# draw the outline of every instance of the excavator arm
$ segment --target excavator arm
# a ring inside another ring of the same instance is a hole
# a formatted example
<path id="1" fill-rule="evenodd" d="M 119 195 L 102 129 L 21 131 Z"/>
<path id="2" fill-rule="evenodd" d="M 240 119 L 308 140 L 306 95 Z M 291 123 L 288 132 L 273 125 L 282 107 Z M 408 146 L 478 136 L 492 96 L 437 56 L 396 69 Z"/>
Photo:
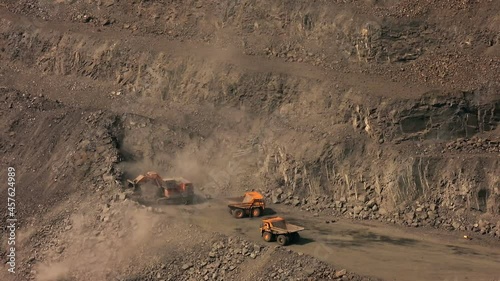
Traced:
<path id="1" fill-rule="evenodd" d="M 160 177 L 157 172 L 147 172 L 146 174 L 137 176 L 134 180 L 127 180 L 129 188 L 133 188 L 134 192 L 137 192 L 137 194 L 142 194 L 144 190 L 140 187 L 141 184 L 150 182 L 154 184 L 158 187 L 158 191 L 157 196 L 159 197 L 158 200 L 179 200 L 188 204 L 192 202 L 194 195 L 194 189 L 192 183 L 184 179 L 164 178 Z M 145 191 L 146 193 L 149 191 Z"/>
<path id="2" fill-rule="evenodd" d="M 158 187 L 159 188 L 163 188 L 162 182 L 164 181 L 162 179 L 157 173 L 153 172 L 148 172 L 144 175 L 140 175 L 138 176 L 133 180 L 127 180 L 128 184 L 129 182 L 129 187 L 133 187 L 134 189 L 140 184 L 151 181 L 155 183 Z"/>

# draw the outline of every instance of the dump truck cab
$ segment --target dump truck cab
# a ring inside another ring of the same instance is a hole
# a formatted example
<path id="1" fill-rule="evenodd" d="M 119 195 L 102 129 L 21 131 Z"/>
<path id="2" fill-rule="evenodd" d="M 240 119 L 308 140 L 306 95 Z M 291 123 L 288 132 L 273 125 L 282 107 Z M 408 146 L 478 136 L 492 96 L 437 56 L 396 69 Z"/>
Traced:
<path id="1" fill-rule="evenodd" d="M 261 227 L 261 231 L 268 231 L 272 229 L 273 228 L 277 228 L 286 229 L 286 221 L 284 218 L 278 217 L 273 217 L 271 218 L 267 218 L 262 220 Z"/>
<path id="2" fill-rule="evenodd" d="M 263 195 L 258 192 L 251 191 L 245 193 L 243 197 L 238 198 L 237 197 L 238 201 L 228 204 L 229 212 L 236 218 L 243 218 L 244 216 L 257 217 L 261 216 L 265 208 L 265 204 Z"/>

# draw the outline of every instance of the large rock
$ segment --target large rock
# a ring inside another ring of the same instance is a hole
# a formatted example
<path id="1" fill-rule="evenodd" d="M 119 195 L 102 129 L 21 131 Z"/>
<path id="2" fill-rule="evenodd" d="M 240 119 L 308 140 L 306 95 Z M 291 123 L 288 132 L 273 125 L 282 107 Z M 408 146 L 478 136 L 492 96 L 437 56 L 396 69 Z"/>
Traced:
<path id="1" fill-rule="evenodd" d="M 376 205 L 376 201 L 373 199 L 372 199 L 370 200 L 366 203 L 366 206 L 369 208 L 371 208 Z"/>
<path id="2" fill-rule="evenodd" d="M 347 273 L 346 269 L 341 269 L 343 270 L 340 270 L 335 273 L 335 277 L 338 278 L 340 278 L 347 274 Z"/>
<path id="3" fill-rule="evenodd" d="M 192 263 L 185 263 L 187 264 L 183 264 L 181 268 L 184 270 L 186 270 L 194 266 L 193 265 Z"/>
<path id="4" fill-rule="evenodd" d="M 411 211 L 405 214 L 407 220 L 413 220 L 415 217 L 415 212 Z"/>
<path id="5" fill-rule="evenodd" d="M 271 200 L 273 204 L 277 204 L 281 203 L 281 200 L 279 195 L 274 192 L 273 191 L 271 198 Z"/>

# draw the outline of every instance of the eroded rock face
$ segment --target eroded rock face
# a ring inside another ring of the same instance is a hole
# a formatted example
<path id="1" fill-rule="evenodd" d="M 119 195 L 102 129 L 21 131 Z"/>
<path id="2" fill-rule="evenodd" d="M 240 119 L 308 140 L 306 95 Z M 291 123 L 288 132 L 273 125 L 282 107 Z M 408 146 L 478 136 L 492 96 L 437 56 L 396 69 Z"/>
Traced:
<path id="1" fill-rule="evenodd" d="M 352 93 L 347 95 L 342 103 L 351 105 L 343 107 L 344 116 L 350 116 L 351 128 L 336 136 L 329 135 L 326 139 L 313 144 L 309 142 L 314 136 L 304 137 L 298 142 L 280 142 L 278 138 L 264 147 L 265 157 L 262 172 L 273 184 L 285 187 L 293 193 L 314 197 L 328 194 L 335 200 L 345 197 L 351 199 L 352 213 L 363 218 L 362 205 L 358 207 L 354 201 L 374 199 L 377 203 L 375 210 L 368 206 L 371 211 L 377 212 L 380 206 L 384 212 L 397 210 L 410 202 L 417 201 L 450 210 L 446 215 L 461 217 L 473 214 L 499 215 L 499 181 L 495 171 L 499 169 L 499 140 L 496 132 L 500 118 L 500 102 L 495 95 L 486 95 L 481 91 L 474 93 L 461 93 L 446 95 L 439 93 L 430 93 L 418 100 L 389 100 L 375 104 L 355 103 L 361 99 Z M 421 219 L 426 220 L 435 215 L 422 212 Z M 351 135 L 350 130 L 357 132 L 362 136 Z M 478 137 L 487 134 L 493 137 Z"/>
<path id="2" fill-rule="evenodd" d="M 453 140 L 459 138 L 470 138 L 478 133 L 491 131 L 496 129 L 500 121 L 500 101 L 491 94 L 489 101 L 477 102 L 479 98 L 483 96 L 483 92 L 479 91 L 475 93 L 454 93 L 449 94 L 431 93 L 419 100 L 398 101 L 373 105 L 357 105 L 352 117 L 354 127 L 366 131 L 372 138 L 380 140 L 399 142 L 406 140 Z"/>

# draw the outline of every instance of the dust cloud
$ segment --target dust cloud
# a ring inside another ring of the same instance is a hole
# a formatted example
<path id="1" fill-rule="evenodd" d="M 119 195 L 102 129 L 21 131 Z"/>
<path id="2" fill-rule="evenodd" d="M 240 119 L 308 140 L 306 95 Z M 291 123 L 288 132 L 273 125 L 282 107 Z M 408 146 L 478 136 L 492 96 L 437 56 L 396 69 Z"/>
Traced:
<path id="1" fill-rule="evenodd" d="M 242 110 L 229 110 L 223 114 L 227 117 L 223 124 L 218 125 L 208 138 L 199 136 L 193 137 L 183 130 L 173 131 L 165 129 L 166 125 L 154 123 L 148 125 L 148 134 L 137 134 L 130 132 L 125 132 L 122 149 L 135 156 L 133 160 L 122 162 L 117 166 L 124 172 L 125 179 L 132 179 L 149 171 L 154 171 L 164 178 L 175 178 L 182 177 L 194 183 L 196 194 L 204 193 L 214 197 L 222 197 L 232 195 L 238 195 L 242 190 L 256 188 L 251 184 L 251 179 L 255 174 L 258 161 L 259 150 L 258 141 L 245 139 L 249 130 L 255 129 L 255 120 L 251 120 Z M 183 144 L 179 146 L 173 145 L 167 146 L 158 145 L 158 141 L 167 142 L 173 139 Z M 183 125 L 187 127 L 195 127 L 189 120 L 185 120 Z"/>
<path id="2" fill-rule="evenodd" d="M 63 281 L 69 278 L 70 276 L 69 267 L 63 262 L 64 263 L 46 264 L 41 264 L 36 267 L 36 270 L 38 273 L 36 280 L 37 281 Z"/>
<path id="3" fill-rule="evenodd" d="M 135 266 L 140 266 L 148 263 L 149 258 L 155 256 L 158 251 L 167 249 L 161 244 L 165 242 L 164 236 L 158 235 L 158 230 L 161 226 L 161 219 L 143 208 L 139 208 L 131 202 L 127 201 L 97 210 L 100 221 L 96 221 L 96 217 L 90 210 L 86 210 L 72 217 L 72 229 L 64 233 L 60 240 L 64 242 L 65 247 L 61 254 L 54 252 L 49 254 L 45 262 L 36 267 L 36 281 L 55 281 L 70 280 L 75 277 L 79 280 L 107 280 L 126 265 L 131 263 Z"/>

